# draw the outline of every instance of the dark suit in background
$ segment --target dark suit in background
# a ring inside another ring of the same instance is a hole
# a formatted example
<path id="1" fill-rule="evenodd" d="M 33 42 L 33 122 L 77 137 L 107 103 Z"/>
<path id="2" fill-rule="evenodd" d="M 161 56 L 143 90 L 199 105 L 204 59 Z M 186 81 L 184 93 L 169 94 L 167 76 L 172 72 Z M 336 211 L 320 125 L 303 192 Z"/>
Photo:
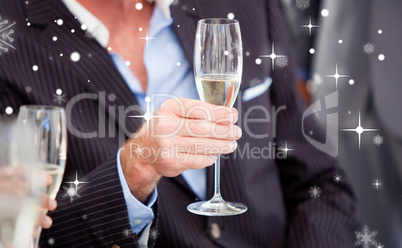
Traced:
<path id="1" fill-rule="evenodd" d="M 360 111 L 361 126 L 366 129 L 377 129 L 379 130 L 361 133 L 360 149 L 358 136 L 356 132 L 339 131 L 339 163 L 347 172 L 350 177 L 358 198 L 358 218 L 372 230 L 378 231 L 376 241 L 388 247 L 402 247 L 402 202 L 401 198 L 402 186 L 402 100 L 401 96 L 402 88 L 402 32 L 400 27 L 402 8 L 402 2 L 398 0 L 371 1 L 361 0 L 353 1 L 341 0 L 323 1 L 322 8 L 328 9 L 329 15 L 321 18 L 313 72 L 317 72 L 322 76 L 335 74 L 335 68 L 338 63 L 338 74 L 347 75 L 347 78 L 340 78 L 336 89 L 335 78 L 326 78 L 317 86 L 316 99 L 321 99 L 332 92 L 339 90 L 339 129 L 355 129 L 358 125 Z M 378 190 L 375 185 L 378 179 L 380 184 Z M 326 125 L 324 116 L 320 120 Z"/>
<path id="2" fill-rule="evenodd" d="M 354 234 L 358 226 L 353 216 L 354 206 L 353 194 L 347 183 L 334 183 L 333 178 L 336 174 L 343 175 L 335 165 L 335 160 L 306 143 L 301 131 L 301 116 L 305 106 L 296 90 L 291 50 L 277 1 L 218 1 L 214 0 L 202 1 L 188 0 L 171 7 L 175 30 L 191 64 L 196 23 L 199 19 L 207 17 L 226 17 L 229 12 L 234 13 L 241 25 L 244 49 L 249 55 L 244 57 L 244 69 L 241 90 L 245 90 L 257 81 L 271 75 L 274 83 L 269 91 L 246 103 L 239 99 L 235 105 L 240 111 L 240 126 L 245 129 L 244 113 L 254 106 L 261 105 L 271 112 L 271 107 L 287 106 L 285 110 L 277 114 L 275 138 L 271 123 L 249 123 L 247 127 L 253 134 L 269 134 L 268 137 L 257 139 L 244 132 L 238 151 L 248 146 L 262 149 L 270 144 L 279 147 L 285 147 L 286 142 L 293 151 L 289 151 L 286 159 L 267 159 L 244 157 L 232 155 L 222 161 L 222 193 L 226 200 L 235 200 L 246 204 L 249 209 L 245 214 L 229 217 L 202 217 L 187 212 L 186 206 L 197 198 L 181 176 L 174 178 L 163 178 L 158 186 L 159 198 L 154 208 L 156 216 L 150 231 L 149 246 L 172 247 L 212 247 L 216 246 L 235 247 L 352 247 L 354 243 Z M 28 5 L 23 1 L 5 0 L 0 3 L 0 15 L 16 22 L 17 39 L 15 43 L 16 50 L 0 55 L 0 109 L 10 106 L 16 111 L 21 104 L 55 104 L 53 95 L 58 88 L 62 89 L 67 101 L 61 104 L 66 105 L 73 97 L 87 92 L 88 99 L 78 101 L 72 110 L 71 125 L 83 132 L 98 132 L 96 137 L 86 139 L 76 137 L 70 133 L 67 168 L 64 181 L 74 181 L 76 170 L 79 175 L 86 175 L 81 181 L 88 182 L 79 189 L 80 197 L 71 202 L 61 191 L 58 197 L 59 207 L 53 214 L 54 226 L 42 234 L 41 247 L 136 247 L 139 238 L 131 233 L 126 206 L 117 172 L 116 154 L 120 144 L 115 134 L 122 133 L 126 127 L 129 132 L 135 132 L 141 124 L 138 119 L 118 115 L 117 106 L 129 107 L 136 104 L 135 98 L 116 69 L 107 51 L 96 42 L 88 37 L 60 0 L 31 0 Z M 257 57 L 271 52 L 271 42 L 290 57 L 289 66 L 271 71 L 270 59 L 263 59 L 260 65 L 254 63 Z M 304 124 L 319 140 L 323 136 L 312 118 Z M 212 195 L 213 169 L 208 168 L 208 195 Z M 320 187 L 322 194 L 316 198 L 310 197 L 309 190 L 314 186 Z M 107 122 L 104 137 L 99 137 L 99 122 Z M 77 63 L 68 58 L 72 52 L 77 52 L 82 56 Z M 248 118 L 261 118 L 262 112 L 253 111 Z M 140 114 L 135 111 L 127 111 L 127 115 Z M 57 18 L 64 21 L 60 27 L 56 22 Z M 33 72 L 32 65 L 38 65 L 39 70 Z M 109 94 L 114 94 L 116 99 L 110 101 Z M 57 43 L 52 40 L 53 36 L 58 36 Z"/>

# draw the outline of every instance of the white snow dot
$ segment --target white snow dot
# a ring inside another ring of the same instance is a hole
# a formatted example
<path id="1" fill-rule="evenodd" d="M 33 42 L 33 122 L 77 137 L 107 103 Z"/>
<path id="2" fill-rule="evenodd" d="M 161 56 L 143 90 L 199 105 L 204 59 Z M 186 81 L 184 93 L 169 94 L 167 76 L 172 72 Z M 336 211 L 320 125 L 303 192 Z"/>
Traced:
<path id="1" fill-rule="evenodd" d="M 71 29 L 71 33 L 75 33 L 75 29 Z"/>
<path id="2" fill-rule="evenodd" d="M 149 103 L 150 101 L 150 97 L 148 96 L 144 99 L 146 100 L 144 101 Z"/>
<path id="3" fill-rule="evenodd" d="M 58 19 L 56 23 L 58 23 L 56 24 L 60 26 L 63 25 L 63 20 L 62 19 Z"/>
<path id="4" fill-rule="evenodd" d="M 30 22 L 27 22 L 27 26 L 30 26 L 31 25 Z"/>
<path id="5" fill-rule="evenodd" d="M 130 61 L 126 61 L 125 64 L 126 66 L 130 66 L 131 64 L 131 62 Z"/>
<path id="6" fill-rule="evenodd" d="M 191 9 L 194 11 L 195 11 L 195 8 Z"/>
<path id="7" fill-rule="evenodd" d="M 233 13 L 228 13 L 227 18 L 231 20 L 233 20 L 235 16 Z"/>
<path id="8" fill-rule="evenodd" d="M 108 47 L 107 50 L 110 51 L 113 49 L 110 47 Z"/>
<path id="9" fill-rule="evenodd" d="M 315 53 L 315 49 L 313 48 L 312 48 L 309 50 L 310 54 L 314 54 Z"/>
<path id="10" fill-rule="evenodd" d="M 63 53 L 60 53 L 60 57 L 63 57 Z"/>
<path id="11" fill-rule="evenodd" d="M 261 59 L 259 58 L 258 57 L 255 61 L 256 64 L 259 65 L 262 63 Z"/>
<path id="12" fill-rule="evenodd" d="M 355 81 L 352 79 L 350 79 L 349 82 L 350 85 L 354 85 Z"/>
<path id="13" fill-rule="evenodd" d="M 250 52 L 247 51 L 245 54 L 247 55 L 245 56 L 250 56 Z"/>
<path id="14" fill-rule="evenodd" d="M 351 113 L 351 111 L 348 111 L 349 116 Z"/>
<path id="15" fill-rule="evenodd" d="M 112 101 L 116 100 L 116 95 L 114 94 L 110 94 L 108 97 L 109 101 L 114 102 Z"/>
<path id="16" fill-rule="evenodd" d="M 87 25 L 86 24 L 82 24 L 81 27 L 82 30 L 86 30 L 87 29 Z"/>
<path id="17" fill-rule="evenodd" d="M 181 64 L 182 63 L 178 62 L 175 64 L 179 67 Z"/>
<path id="18" fill-rule="evenodd" d="M 74 62 L 78 62 L 80 59 L 80 54 L 77 52 L 73 52 L 72 54 L 71 52 L 70 59 Z"/>
<path id="19" fill-rule="evenodd" d="M 382 34 L 382 30 L 380 30 L 382 29 L 378 30 L 378 34 Z"/>
<path id="20" fill-rule="evenodd" d="M 57 95 L 61 95 L 62 94 L 62 90 L 61 89 L 57 89 L 56 92 Z"/>
<path id="21" fill-rule="evenodd" d="M 11 115 L 13 112 L 13 108 L 9 106 L 10 107 L 6 107 L 5 112 L 7 115 Z"/>
<path id="22" fill-rule="evenodd" d="M 321 11 L 321 15 L 324 17 L 326 17 L 330 14 L 329 13 L 328 9 L 324 9 Z"/>
<path id="23" fill-rule="evenodd" d="M 337 42 L 340 44 L 344 43 L 343 42 L 343 40 L 341 39 Z"/>
<path id="24" fill-rule="evenodd" d="M 35 65 L 32 67 L 33 71 L 38 71 L 39 67 L 36 65 Z"/>
<path id="25" fill-rule="evenodd" d="M 224 55 L 227 56 L 229 55 L 229 51 L 224 51 Z"/>
<path id="26" fill-rule="evenodd" d="M 181 25 L 177 25 L 178 29 L 180 26 Z"/>
<path id="27" fill-rule="evenodd" d="M 378 57 L 378 58 L 380 61 L 384 61 L 385 57 L 385 55 L 384 54 L 380 54 Z"/>
<path id="28" fill-rule="evenodd" d="M 28 93 L 32 91 L 32 87 L 28 86 L 25 88 L 26 92 L 28 92 Z"/>
<path id="29" fill-rule="evenodd" d="M 135 7 L 137 10 L 141 10 L 143 8 L 143 4 L 141 3 L 137 3 L 136 2 Z"/>
<path id="30" fill-rule="evenodd" d="M 52 40 L 55 41 L 57 41 L 58 38 L 55 36 L 53 36 Z"/>
<path id="31" fill-rule="evenodd" d="M 139 31 L 142 31 L 144 29 L 141 27 L 140 26 Z"/>

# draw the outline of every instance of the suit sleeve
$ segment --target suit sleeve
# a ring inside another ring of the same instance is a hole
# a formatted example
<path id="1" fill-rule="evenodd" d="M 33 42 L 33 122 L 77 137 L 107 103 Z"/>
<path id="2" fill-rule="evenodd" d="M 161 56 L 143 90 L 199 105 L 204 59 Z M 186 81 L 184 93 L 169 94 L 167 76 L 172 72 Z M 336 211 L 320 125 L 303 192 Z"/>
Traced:
<path id="1" fill-rule="evenodd" d="M 303 131 L 319 142 L 326 143 L 325 136 L 314 117 L 307 118 L 303 120 L 302 116 L 307 107 L 296 90 L 293 63 L 293 56 L 289 56 L 289 66 L 282 69 L 277 67 L 273 72 L 273 84 L 271 92 L 272 104 L 278 108 L 282 106 L 287 108 L 277 115 L 277 134 L 276 139 L 278 147 L 285 147 L 285 145 L 294 150 L 288 151 L 287 159 L 277 160 L 288 219 L 287 247 L 291 248 L 296 247 L 328 247 L 354 247 L 354 233 L 360 227 L 354 215 L 356 199 L 351 188 L 345 179 L 345 175 L 336 164 L 336 159 L 319 150 L 309 143 L 303 135 Z M 271 31 L 271 41 L 287 49 L 287 54 L 292 55 L 292 48 L 285 25 L 277 5 L 276 1 L 269 1 L 268 8 Z M 309 191 L 316 187 L 322 194 L 311 196 Z M 342 181 L 338 183 L 333 180 L 336 175 L 342 176 Z"/>

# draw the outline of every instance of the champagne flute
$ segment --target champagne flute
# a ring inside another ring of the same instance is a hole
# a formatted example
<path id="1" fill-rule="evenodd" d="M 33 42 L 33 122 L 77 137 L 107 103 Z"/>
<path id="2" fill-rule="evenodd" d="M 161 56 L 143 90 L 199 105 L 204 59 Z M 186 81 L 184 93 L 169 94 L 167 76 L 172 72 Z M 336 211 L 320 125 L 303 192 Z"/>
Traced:
<path id="1" fill-rule="evenodd" d="M 231 108 L 233 105 L 238 93 L 241 81 L 243 63 L 242 44 L 239 21 L 221 18 L 213 18 L 211 19 L 204 19 L 199 21 L 197 27 L 194 51 L 194 70 L 197 90 L 201 100 L 213 104 Z M 214 196 L 208 201 L 201 201 L 190 204 L 187 208 L 191 213 L 208 216 L 227 216 L 241 214 L 247 211 L 247 207 L 240 203 L 227 202 L 223 200 L 220 190 L 220 155 L 215 162 L 214 191 Z"/>
<path id="2" fill-rule="evenodd" d="M 37 144 L 39 160 L 45 173 L 52 177 L 52 183 L 47 187 L 46 192 L 50 198 L 55 199 L 58 192 L 64 175 L 67 152 L 67 135 L 65 111 L 63 108 L 51 106 L 31 105 L 20 106 L 20 110 L 17 123 L 20 129 L 28 128 L 33 129 L 34 137 L 33 143 Z M 37 248 L 41 231 L 40 227 L 38 234 L 34 242 L 35 246 Z"/>
<path id="3" fill-rule="evenodd" d="M 39 204 L 39 193 L 41 184 L 39 174 L 39 169 L 37 157 L 32 145 L 27 141 L 32 133 L 27 130 L 17 132 L 14 121 L 0 120 L 0 215 L 0 243 L 5 248 L 9 247 L 30 248 L 32 239 L 32 234 L 38 219 L 38 215 L 36 208 Z"/>

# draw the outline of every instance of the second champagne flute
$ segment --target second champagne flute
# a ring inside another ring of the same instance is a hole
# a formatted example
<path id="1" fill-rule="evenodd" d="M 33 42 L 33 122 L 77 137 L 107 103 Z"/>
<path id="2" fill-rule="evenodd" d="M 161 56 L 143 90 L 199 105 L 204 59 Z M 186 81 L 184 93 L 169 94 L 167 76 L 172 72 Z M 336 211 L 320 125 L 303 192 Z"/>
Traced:
<path id="1" fill-rule="evenodd" d="M 239 21 L 221 18 L 212 18 L 198 21 L 194 51 L 194 70 L 197 88 L 198 93 L 202 101 L 231 108 L 237 96 L 240 86 L 242 74 L 243 61 L 242 50 L 242 44 Z M 220 188 L 220 155 L 215 162 L 214 195 L 209 201 L 201 201 L 190 204 L 187 208 L 191 213 L 208 216 L 226 216 L 235 215 L 243 213 L 247 210 L 246 206 L 240 203 L 227 202 L 222 199 Z"/>
<path id="2" fill-rule="evenodd" d="M 67 134 L 65 110 L 63 108 L 51 106 L 31 105 L 20 106 L 18 118 L 18 129 L 24 129 L 28 128 L 33 131 L 34 137 L 32 142 L 36 145 L 40 163 L 42 164 L 42 168 L 48 175 L 52 176 L 52 183 L 47 188 L 46 192 L 50 198 L 55 199 L 58 192 L 64 175 L 67 153 Z M 40 235 L 40 233 L 34 243 L 37 248 Z M 39 227 L 39 234 L 41 231 Z"/>

